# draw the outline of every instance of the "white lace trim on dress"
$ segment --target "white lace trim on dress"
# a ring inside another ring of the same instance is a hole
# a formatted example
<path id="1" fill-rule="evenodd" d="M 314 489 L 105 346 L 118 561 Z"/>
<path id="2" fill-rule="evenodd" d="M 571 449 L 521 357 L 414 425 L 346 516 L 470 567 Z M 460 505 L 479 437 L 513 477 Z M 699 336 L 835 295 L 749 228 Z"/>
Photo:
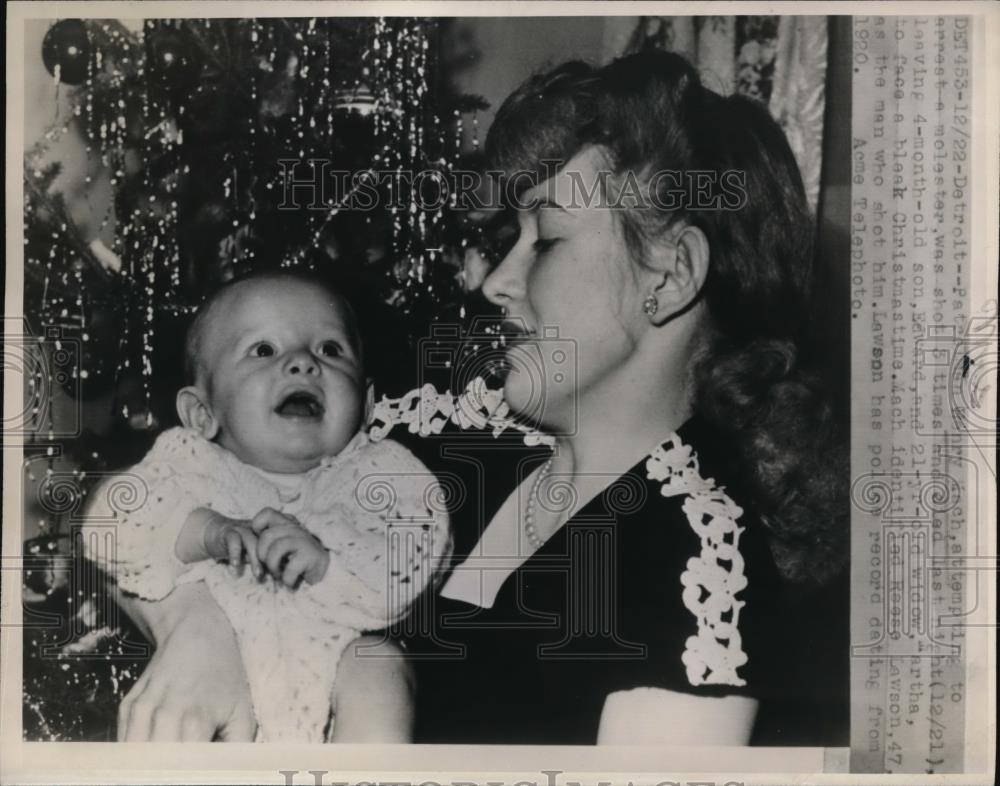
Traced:
<path id="1" fill-rule="evenodd" d="M 681 577 L 683 602 L 698 621 L 698 634 L 687 638 L 682 658 L 689 682 L 693 685 L 746 685 L 745 680 L 738 676 L 737 669 L 747 662 L 738 626 L 739 614 L 745 603 L 734 596 L 747 586 L 743 559 L 737 544 L 743 529 L 737 522 L 743 512 L 713 480 L 701 477 L 696 454 L 673 433 L 646 459 L 647 478 L 662 481 L 662 496 L 688 495 L 682 506 L 692 530 L 701 538 L 701 554 L 690 559 Z M 384 438 L 396 424 L 406 424 L 410 433 L 426 436 L 440 433 L 449 420 L 463 429 L 491 429 L 495 437 L 509 429 L 522 432 L 526 445 L 553 445 L 555 439 L 514 420 L 502 398 L 502 391 L 489 388 L 481 377 L 476 377 L 458 397 L 447 391 L 442 395 L 429 383 L 396 399 L 382 398 L 373 409 L 368 437 L 376 442 Z"/>
<path id="2" fill-rule="evenodd" d="M 647 477 L 662 482 L 661 494 L 666 497 L 688 495 L 682 506 L 691 527 L 701 540 L 701 554 L 688 560 L 687 567 L 681 576 L 683 602 L 698 622 L 698 633 L 687 639 L 682 657 L 688 679 L 692 685 L 746 685 L 745 680 L 738 676 L 737 669 L 747 662 L 738 626 L 740 612 L 745 604 L 734 596 L 747 586 L 743 559 L 737 544 L 744 528 L 736 522 L 743 512 L 714 481 L 701 477 L 696 454 L 673 433 L 669 438 L 653 451 L 646 463 Z"/>
<path id="3" fill-rule="evenodd" d="M 488 388 L 482 377 L 475 377 L 467 386 L 465 391 L 457 396 L 448 391 L 442 394 L 430 383 L 410 391 L 399 398 L 382 398 L 373 407 L 368 435 L 372 441 L 380 441 L 398 424 L 406 424 L 410 433 L 425 436 L 440 433 L 449 420 L 463 429 L 490 429 L 495 437 L 509 429 L 523 433 L 525 445 L 553 445 L 555 439 L 517 421 L 510 413 L 508 405 L 502 399 L 502 390 Z"/>

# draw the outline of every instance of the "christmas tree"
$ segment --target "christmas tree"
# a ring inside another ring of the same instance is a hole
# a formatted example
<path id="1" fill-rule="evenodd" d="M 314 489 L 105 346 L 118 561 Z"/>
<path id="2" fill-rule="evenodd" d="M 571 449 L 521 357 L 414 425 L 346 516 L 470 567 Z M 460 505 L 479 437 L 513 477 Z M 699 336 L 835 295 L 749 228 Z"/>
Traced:
<path id="1" fill-rule="evenodd" d="M 114 20 L 60 20 L 47 31 L 41 57 L 54 80 L 72 92 L 74 108 L 67 123 L 51 128 L 25 156 L 25 310 L 30 334 L 45 338 L 41 362 L 28 377 L 29 398 L 54 389 L 75 400 L 104 402 L 114 411 L 110 431 L 59 437 L 59 449 L 73 462 L 72 505 L 53 504 L 58 485 L 51 465 L 59 417 L 42 403 L 32 409 L 34 439 L 25 449 L 48 465 L 37 496 L 46 499 L 42 535 L 25 544 L 27 615 L 42 622 L 25 627 L 25 735 L 27 739 L 112 739 L 117 703 L 140 673 L 148 651 L 137 632 L 105 601 L 104 583 L 74 561 L 69 521 L 82 510 L 91 475 L 132 463 L 144 453 L 158 430 L 174 423 L 173 394 L 180 380 L 182 336 L 191 314 L 211 288 L 241 272 L 266 267 L 305 267 L 370 296 L 364 308 L 376 378 L 391 393 L 410 381 L 401 363 L 434 320 L 457 316 L 461 304 L 460 263 L 466 242 L 461 218 L 447 201 L 430 209 L 414 182 L 383 177 L 385 172 L 432 173 L 444 180 L 460 161 L 463 117 L 484 105 L 477 97 L 452 95 L 437 65 L 437 23 L 425 19 L 270 18 L 151 20 L 130 26 Z M 75 225 L 63 197 L 52 188 L 61 162 L 46 160 L 48 142 L 71 129 L 82 136 L 86 154 L 110 182 L 112 197 L 101 228 L 113 228 L 113 243 L 87 237 Z M 356 197 L 362 189 L 371 199 L 360 209 Z"/>

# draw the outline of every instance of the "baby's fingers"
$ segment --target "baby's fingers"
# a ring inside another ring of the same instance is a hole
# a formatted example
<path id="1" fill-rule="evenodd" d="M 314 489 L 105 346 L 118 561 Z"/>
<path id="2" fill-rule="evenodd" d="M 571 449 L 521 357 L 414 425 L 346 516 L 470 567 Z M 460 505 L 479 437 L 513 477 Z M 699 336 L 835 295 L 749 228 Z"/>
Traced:
<path id="1" fill-rule="evenodd" d="M 262 577 L 264 572 L 257 552 L 258 540 L 255 534 L 249 531 L 241 532 L 247 561 L 250 565 L 254 577 L 258 579 Z"/>
<path id="2" fill-rule="evenodd" d="M 231 529 L 224 534 L 224 540 L 228 561 L 230 566 L 230 570 L 234 576 L 239 575 L 239 569 L 243 562 L 242 557 L 244 549 L 243 542 L 239 532 L 235 529 Z"/>
<path id="3" fill-rule="evenodd" d="M 262 561 L 266 561 L 273 544 L 291 536 L 297 536 L 301 534 L 301 527 L 294 523 L 285 522 L 279 525 L 272 526 L 262 531 L 259 535 L 257 541 L 257 553 Z"/>
<path id="4" fill-rule="evenodd" d="M 312 560 L 308 551 L 302 550 L 298 550 L 292 552 L 286 563 L 281 575 L 282 582 L 289 588 L 295 588 L 300 580 L 307 572 L 311 565 Z"/>
<path id="5" fill-rule="evenodd" d="M 298 542 L 297 538 L 287 537 L 282 537 L 270 544 L 266 551 L 259 554 L 267 567 L 269 573 L 276 578 L 281 578 L 283 581 L 283 564 L 285 560 L 297 550 Z"/>
<path id="6" fill-rule="evenodd" d="M 270 527 L 297 523 L 294 519 L 270 507 L 263 508 L 251 521 L 250 525 L 253 531 L 258 534 Z"/>

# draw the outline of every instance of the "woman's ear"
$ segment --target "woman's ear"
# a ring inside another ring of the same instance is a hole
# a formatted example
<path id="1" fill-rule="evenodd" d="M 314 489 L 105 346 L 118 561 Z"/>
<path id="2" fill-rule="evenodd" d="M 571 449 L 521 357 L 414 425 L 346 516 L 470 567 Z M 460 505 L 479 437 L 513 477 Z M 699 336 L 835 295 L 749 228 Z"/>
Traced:
<path id="1" fill-rule="evenodd" d="M 685 225 L 669 240 L 662 241 L 653 252 L 650 266 L 654 269 L 654 284 L 644 302 L 644 310 L 653 324 L 660 325 L 686 311 L 696 302 L 708 275 L 710 256 L 709 244 L 702 230 L 695 226 Z"/>
<path id="2" fill-rule="evenodd" d="M 218 433 L 219 425 L 207 402 L 207 397 L 202 389 L 197 386 L 187 386 L 178 391 L 176 398 L 176 408 L 182 424 L 187 428 L 194 429 L 206 440 L 213 440 Z"/>

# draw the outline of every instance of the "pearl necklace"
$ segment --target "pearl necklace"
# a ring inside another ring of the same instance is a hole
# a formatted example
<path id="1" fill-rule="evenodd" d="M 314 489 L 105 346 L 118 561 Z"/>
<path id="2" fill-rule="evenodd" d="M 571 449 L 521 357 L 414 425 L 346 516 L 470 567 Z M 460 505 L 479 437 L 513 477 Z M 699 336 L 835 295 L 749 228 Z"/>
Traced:
<path id="1" fill-rule="evenodd" d="M 547 460 L 539 472 L 529 493 L 525 509 L 524 524 L 524 531 L 530 545 L 536 550 L 546 543 L 538 534 L 535 525 L 535 511 L 539 490 L 542 483 L 551 473 L 554 455 L 551 455 Z"/>

